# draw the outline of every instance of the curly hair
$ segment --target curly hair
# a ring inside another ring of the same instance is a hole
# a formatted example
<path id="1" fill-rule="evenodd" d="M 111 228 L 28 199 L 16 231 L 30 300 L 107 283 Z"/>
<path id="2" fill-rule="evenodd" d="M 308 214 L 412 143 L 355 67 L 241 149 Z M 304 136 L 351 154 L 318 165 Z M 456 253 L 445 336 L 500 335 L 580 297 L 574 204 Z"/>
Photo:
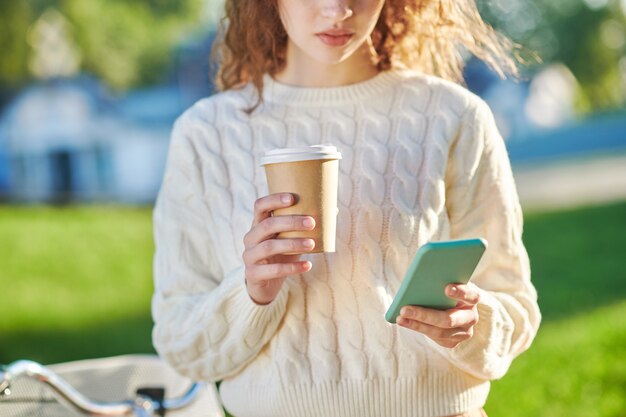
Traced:
<path id="1" fill-rule="evenodd" d="M 373 45 L 377 54 L 376 61 L 379 71 L 395 68 L 408 68 L 457 82 L 463 83 L 464 54 L 472 54 L 486 63 L 503 78 L 506 73 L 518 76 L 519 46 L 484 22 L 478 11 L 475 0 L 386 0 L 379 19 L 371 36 Z M 221 24 L 218 39 L 214 47 L 214 58 L 218 61 L 217 85 L 220 90 L 237 88 L 251 81 L 259 93 L 263 90 L 263 76 L 266 72 L 272 76 L 284 68 L 288 36 L 281 21 L 276 0 L 225 0 L 225 17 Z"/>

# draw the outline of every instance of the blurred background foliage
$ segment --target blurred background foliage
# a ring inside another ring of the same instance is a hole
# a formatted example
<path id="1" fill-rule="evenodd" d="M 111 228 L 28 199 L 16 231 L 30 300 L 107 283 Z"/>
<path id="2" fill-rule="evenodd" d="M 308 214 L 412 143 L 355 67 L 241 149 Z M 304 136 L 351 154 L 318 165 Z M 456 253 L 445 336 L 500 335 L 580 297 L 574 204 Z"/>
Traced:
<path id="1" fill-rule="evenodd" d="M 535 51 L 544 63 L 561 62 L 569 68 L 577 79 L 579 86 L 576 99 L 577 110 L 581 114 L 593 111 L 608 110 L 623 106 L 625 99 L 624 78 L 626 71 L 626 1 L 622 0 L 487 0 L 480 2 L 482 16 L 498 29 L 531 51 Z"/>
<path id="2" fill-rule="evenodd" d="M 135 0 L 131 2 L 122 0 L 31 0 L 27 1 L 0 1 L 0 14 L 2 22 L 0 26 L 0 48 L 2 55 L 0 62 L 0 90 L 15 91 L 32 80 L 33 75 L 29 68 L 33 24 L 47 11 L 53 9 L 61 13 L 70 25 L 70 37 L 78 50 L 80 58 L 80 70 L 97 76 L 113 89 L 122 90 L 162 82 L 171 63 L 171 52 L 175 45 L 195 31 L 211 29 L 202 25 L 206 16 L 206 2 L 202 0 Z"/>

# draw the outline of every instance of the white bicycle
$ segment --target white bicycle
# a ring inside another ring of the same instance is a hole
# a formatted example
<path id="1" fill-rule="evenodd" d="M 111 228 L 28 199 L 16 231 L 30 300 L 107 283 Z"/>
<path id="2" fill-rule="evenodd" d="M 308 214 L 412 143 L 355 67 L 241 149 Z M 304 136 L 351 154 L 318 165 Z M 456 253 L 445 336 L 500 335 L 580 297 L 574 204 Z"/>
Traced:
<path id="1" fill-rule="evenodd" d="M 157 357 L 153 355 L 127 355 L 115 357 L 76 361 L 47 366 L 32 361 L 20 360 L 0 368 L 0 417 L 73 417 L 96 416 L 103 417 L 124 416 L 147 417 L 224 417 L 215 385 L 203 383 L 196 383 L 179 375 Z"/>

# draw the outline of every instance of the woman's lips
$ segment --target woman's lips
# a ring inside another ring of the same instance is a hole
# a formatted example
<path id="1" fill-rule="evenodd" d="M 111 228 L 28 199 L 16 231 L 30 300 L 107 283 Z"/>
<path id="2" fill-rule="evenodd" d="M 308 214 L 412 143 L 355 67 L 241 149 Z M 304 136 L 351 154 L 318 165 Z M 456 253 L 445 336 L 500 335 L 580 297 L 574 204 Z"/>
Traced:
<path id="1" fill-rule="evenodd" d="M 342 46 L 348 43 L 354 35 L 354 33 L 349 31 L 339 30 L 337 31 L 328 31 L 317 33 L 316 36 L 325 44 L 329 46 Z"/>

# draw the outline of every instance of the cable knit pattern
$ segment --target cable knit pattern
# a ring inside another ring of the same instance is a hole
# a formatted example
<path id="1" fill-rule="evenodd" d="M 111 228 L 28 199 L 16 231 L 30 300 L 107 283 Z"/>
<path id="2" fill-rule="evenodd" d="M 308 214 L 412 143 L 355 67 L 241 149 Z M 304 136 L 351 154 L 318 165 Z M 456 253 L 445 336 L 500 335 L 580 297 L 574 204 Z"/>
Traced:
<path id="1" fill-rule="evenodd" d="M 487 106 L 478 98 L 456 84 L 409 72 L 385 72 L 365 82 L 336 88 L 301 88 L 283 85 L 266 76 L 263 103 L 250 114 L 245 111 L 257 101 L 251 86 L 214 95 L 195 104 L 175 123 L 163 185 L 154 210 L 155 242 L 154 344 L 160 355 L 181 373 L 197 379 L 222 382 L 219 390 L 225 406 L 235 417 L 373 416 L 446 416 L 482 407 L 488 395 L 489 380 L 503 376 L 513 359 L 529 346 L 541 321 L 522 238 L 522 218 L 506 150 Z M 336 253 L 305 255 L 314 265 L 310 272 L 287 279 L 277 298 L 267 306 L 257 306 L 246 293 L 243 271 L 243 237 L 252 222 L 254 200 L 268 192 L 259 159 L 269 149 L 331 143 L 341 150 Z M 427 241 L 481 236 L 489 241 L 487 252 L 472 280 L 482 294 L 474 337 L 453 349 L 444 349 L 420 334 L 385 322 L 384 315 L 416 250 Z"/>

